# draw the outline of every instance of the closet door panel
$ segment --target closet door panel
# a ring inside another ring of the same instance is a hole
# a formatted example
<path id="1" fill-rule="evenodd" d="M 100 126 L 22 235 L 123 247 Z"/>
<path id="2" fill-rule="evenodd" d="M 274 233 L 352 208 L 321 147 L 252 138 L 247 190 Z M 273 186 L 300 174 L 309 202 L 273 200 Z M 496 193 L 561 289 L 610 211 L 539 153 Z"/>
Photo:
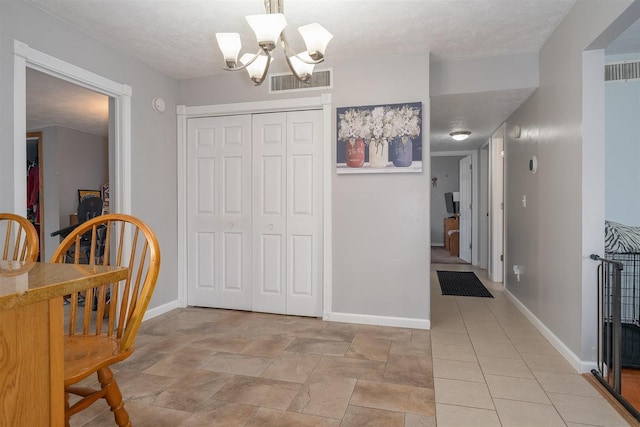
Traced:
<path id="1" fill-rule="evenodd" d="M 322 116 L 320 111 L 303 111 L 287 113 L 287 213 L 286 217 L 287 231 L 287 287 L 286 310 L 287 314 L 314 316 L 320 316 L 322 308 L 322 198 L 323 191 L 322 170 Z"/>
<path id="2" fill-rule="evenodd" d="M 251 227 L 251 119 L 249 115 L 243 116 L 188 119 L 187 176 L 188 193 L 187 198 L 188 301 L 188 305 L 239 309 L 251 309 L 250 249 Z"/>
<path id="3" fill-rule="evenodd" d="M 253 127 L 253 203 L 252 220 L 253 236 L 252 240 L 253 268 L 253 310 L 277 313 L 285 313 L 286 303 L 286 279 L 285 275 L 286 249 L 285 181 L 286 177 L 286 113 L 254 114 L 252 123 Z"/>

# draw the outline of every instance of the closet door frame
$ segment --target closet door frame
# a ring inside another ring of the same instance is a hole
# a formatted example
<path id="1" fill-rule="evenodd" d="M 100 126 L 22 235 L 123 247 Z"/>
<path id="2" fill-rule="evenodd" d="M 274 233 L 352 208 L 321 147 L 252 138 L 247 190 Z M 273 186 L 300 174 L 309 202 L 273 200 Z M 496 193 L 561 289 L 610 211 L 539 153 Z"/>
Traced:
<path id="1" fill-rule="evenodd" d="M 177 110 L 177 134 L 178 208 L 178 307 L 187 307 L 187 256 L 187 220 L 188 216 L 187 195 L 187 120 L 191 118 L 272 112 L 283 112 L 321 109 L 323 113 L 323 187 L 323 261 L 323 282 L 321 286 L 323 294 L 323 319 L 328 319 L 332 311 L 332 244 L 331 237 L 332 225 L 331 221 L 332 203 L 332 175 L 334 168 L 332 153 L 332 107 L 330 94 L 323 94 L 316 97 L 228 104 L 201 106 L 192 106 L 178 105 Z"/>

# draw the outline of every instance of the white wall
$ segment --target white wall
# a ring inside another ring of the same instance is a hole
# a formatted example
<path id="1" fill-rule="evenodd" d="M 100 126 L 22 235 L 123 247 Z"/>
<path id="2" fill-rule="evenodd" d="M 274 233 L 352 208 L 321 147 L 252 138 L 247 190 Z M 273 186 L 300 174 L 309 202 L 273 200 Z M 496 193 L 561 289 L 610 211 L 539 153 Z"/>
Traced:
<path id="1" fill-rule="evenodd" d="M 606 162 L 605 171 L 605 211 L 606 219 L 629 225 L 640 226 L 640 170 L 638 166 L 640 162 L 640 81 L 617 81 L 605 83 L 605 130 L 606 134 L 605 155 Z M 621 62 L 625 60 L 640 61 L 639 54 L 624 56 L 606 57 L 606 63 Z"/>
<path id="2" fill-rule="evenodd" d="M 444 194 L 450 192 L 459 191 L 459 162 L 464 156 L 452 157 L 445 157 L 437 156 L 431 158 L 431 177 L 437 177 L 437 187 L 431 187 L 431 199 L 430 203 L 431 215 L 431 245 L 440 245 L 444 246 L 444 219 L 450 216 L 446 209 Z"/>
<path id="3" fill-rule="evenodd" d="M 1 0 L 0 8 L 0 210 L 11 211 L 14 205 L 13 187 L 14 183 L 13 144 L 14 122 L 13 106 L 14 78 L 13 40 L 17 39 L 42 52 L 112 80 L 132 87 L 132 159 L 132 214 L 147 222 L 155 232 L 160 243 L 162 254 L 162 263 L 157 286 L 150 307 L 156 307 L 177 300 L 177 225 L 176 116 L 172 113 L 176 107 L 177 83 L 172 79 L 69 26 L 61 21 L 23 1 L 17 0 Z M 151 106 L 151 100 L 156 96 L 164 97 L 167 107 L 165 114 L 156 113 Z"/>
<path id="4" fill-rule="evenodd" d="M 429 195 L 430 183 L 429 160 L 429 60 L 427 54 L 418 56 L 405 56 L 383 61 L 376 60 L 325 64 L 334 70 L 334 86 L 331 92 L 333 107 L 338 107 L 415 102 L 423 102 L 423 172 L 418 174 L 332 175 L 333 212 L 333 269 L 332 310 L 336 319 L 355 321 L 380 317 L 410 319 L 425 322 L 429 317 Z M 250 83 L 245 73 L 230 73 L 222 77 L 197 79 L 180 82 L 179 103 L 189 106 L 312 96 L 320 92 L 304 92 L 294 95 L 290 94 L 268 95 L 267 84 L 257 88 Z M 334 116 L 332 122 L 333 142 L 330 162 L 335 162 L 336 120 Z"/>
<path id="5" fill-rule="evenodd" d="M 596 291 L 590 288 L 583 291 L 583 261 L 589 254 L 583 254 L 583 178 L 590 172 L 583 169 L 583 137 L 581 131 L 583 124 L 583 51 L 633 2 L 629 1 L 612 1 L 608 2 L 578 2 L 544 45 L 540 53 L 540 87 L 507 122 L 506 159 L 506 201 L 507 245 L 505 253 L 506 270 L 505 287 L 553 339 L 578 370 L 582 361 L 595 361 L 594 336 L 596 307 L 587 293 Z M 534 153 L 538 159 L 538 172 L 532 175 L 527 168 L 528 161 Z M 515 140 L 509 132 L 516 123 L 522 127 L 522 137 Z M 512 272 L 513 264 L 524 266 L 519 283 Z M 521 203 L 523 195 L 527 198 L 526 208 Z"/>

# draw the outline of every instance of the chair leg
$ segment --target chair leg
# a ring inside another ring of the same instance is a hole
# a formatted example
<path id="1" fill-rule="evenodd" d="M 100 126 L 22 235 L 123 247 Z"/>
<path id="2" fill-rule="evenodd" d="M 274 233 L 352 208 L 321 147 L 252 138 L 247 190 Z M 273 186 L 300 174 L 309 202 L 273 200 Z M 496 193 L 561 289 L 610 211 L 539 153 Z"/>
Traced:
<path id="1" fill-rule="evenodd" d="M 65 392 L 65 427 L 70 427 L 70 418 L 69 411 L 68 413 L 70 407 L 69 402 L 69 393 Z"/>
<path id="2" fill-rule="evenodd" d="M 129 416 L 124 407 L 124 404 L 122 400 L 122 395 L 116 381 L 114 379 L 112 371 L 107 367 L 97 370 L 98 378 L 101 384 L 101 388 L 106 391 L 105 398 L 110 407 L 112 412 L 113 412 L 116 423 L 119 427 L 131 427 Z"/>

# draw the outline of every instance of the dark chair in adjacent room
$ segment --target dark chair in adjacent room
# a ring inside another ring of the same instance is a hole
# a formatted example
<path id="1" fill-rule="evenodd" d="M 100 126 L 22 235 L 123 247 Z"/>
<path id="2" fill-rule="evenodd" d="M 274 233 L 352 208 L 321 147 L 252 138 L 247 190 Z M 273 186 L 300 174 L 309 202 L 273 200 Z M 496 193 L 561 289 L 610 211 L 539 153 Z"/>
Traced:
<path id="1" fill-rule="evenodd" d="M 80 225 L 87 221 L 96 217 L 102 215 L 103 206 L 103 202 L 101 198 L 94 196 L 85 196 L 80 202 L 77 211 L 78 224 L 74 224 L 51 233 L 51 237 L 58 235 L 63 239 L 67 237 L 71 233 Z M 76 256 L 80 257 L 80 263 L 87 264 L 89 263 L 88 242 L 91 236 L 85 235 L 80 236 L 81 243 L 78 252 L 69 253 L 66 255 L 72 258 Z M 96 255 L 101 257 L 101 252 Z"/>
<path id="2" fill-rule="evenodd" d="M 155 287 L 160 265 L 160 251 L 158 242 L 152 230 L 143 222 L 131 216 L 122 214 L 105 214 L 89 220 L 80 225 L 63 240 L 50 259 L 52 263 L 79 264 L 80 257 L 69 258 L 67 254 L 80 252 L 81 236 L 87 236 L 89 268 L 96 264 L 128 268 L 128 278 L 120 282 L 103 285 L 86 291 L 88 301 L 95 296 L 97 302 L 94 316 L 89 303 L 82 309 L 79 303 L 79 293 L 71 294 L 68 316 L 65 322 L 68 327 L 64 341 L 64 381 L 66 397 L 65 416 L 67 427 L 71 416 L 87 408 L 98 399 L 104 398 L 110 406 L 118 426 L 130 426 L 131 422 L 125 409 L 120 390 L 110 366 L 127 358 L 133 353 L 135 338 Z M 96 373 L 100 386 L 96 389 L 85 386 L 90 383 L 82 380 Z M 71 405 L 69 399 L 70 393 L 82 398 Z M 97 251 L 103 251 L 104 256 L 96 257 Z M 98 237 L 102 233 L 102 242 Z"/>

